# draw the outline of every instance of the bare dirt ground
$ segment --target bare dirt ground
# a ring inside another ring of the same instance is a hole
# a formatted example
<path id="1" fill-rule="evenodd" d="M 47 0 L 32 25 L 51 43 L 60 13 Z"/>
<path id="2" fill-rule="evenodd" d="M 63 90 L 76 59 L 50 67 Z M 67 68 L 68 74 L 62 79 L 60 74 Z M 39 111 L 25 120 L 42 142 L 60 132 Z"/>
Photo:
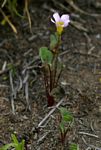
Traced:
<path id="1" fill-rule="evenodd" d="M 49 38 L 50 34 L 54 32 L 55 28 L 50 19 L 53 13 L 53 10 L 57 10 L 61 13 L 68 13 L 63 8 L 59 6 L 52 3 L 41 3 L 43 4 L 32 3 L 30 8 L 32 23 L 32 33 L 30 33 L 29 28 L 27 21 L 21 20 L 16 21 L 16 19 L 14 20 L 19 33 L 16 36 L 8 26 L 4 27 L 0 26 L 0 96 L 0 146 L 7 143 L 11 142 L 11 134 L 15 132 L 18 137 L 26 138 L 28 143 L 27 145 L 27 149 L 36 150 L 61 150 L 61 143 L 59 139 L 58 118 L 58 109 L 43 123 L 41 128 L 37 130 L 38 125 L 41 121 L 48 113 L 51 109 L 47 107 L 47 103 L 45 95 L 42 77 L 42 73 L 40 69 L 40 60 L 38 56 L 39 48 L 42 46 L 48 46 L 49 42 Z M 67 108 L 71 111 L 74 117 L 74 122 L 72 130 L 69 134 L 64 147 L 65 150 L 68 150 L 67 143 L 75 142 L 75 143 L 79 144 L 80 150 L 101 150 L 101 8 L 97 8 L 89 4 L 85 0 L 81 4 L 79 0 L 78 6 L 86 12 L 86 11 L 90 14 L 100 14 L 96 17 L 89 15 L 80 13 L 70 9 L 70 15 L 72 21 L 77 21 L 79 24 L 75 27 L 76 23 L 71 23 L 67 29 L 66 27 L 63 37 L 63 43 L 61 47 L 61 56 L 60 56 L 64 63 L 65 67 L 60 80 L 61 87 L 64 89 L 65 93 L 66 94 L 58 95 L 58 99 L 57 103 L 63 98 L 64 100 L 61 105 Z M 15 115 L 12 112 L 13 107 L 12 103 L 14 99 Z M 84 27 L 82 30 L 80 24 Z M 67 5 L 68 9 L 71 6 Z M 31 109 L 31 111 L 27 110 Z"/>

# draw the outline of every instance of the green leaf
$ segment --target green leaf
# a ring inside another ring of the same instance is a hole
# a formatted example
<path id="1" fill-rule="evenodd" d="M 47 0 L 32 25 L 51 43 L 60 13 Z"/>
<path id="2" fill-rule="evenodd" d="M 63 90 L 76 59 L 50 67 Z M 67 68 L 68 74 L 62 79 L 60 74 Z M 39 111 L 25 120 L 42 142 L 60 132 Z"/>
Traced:
<path id="1" fill-rule="evenodd" d="M 21 150 L 24 150 L 25 142 L 24 138 L 20 144 L 21 144 Z"/>
<path id="2" fill-rule="evenodd" d="M 11 144 L 7 144 L 5 145 L 1 148 L 0 149 L 1 150 L 7 150 L 11 147 L 15 147 L 15 144 L 13 143 L 9 143 Z"/>
<path id="3" fill-rule="evenodd" d="M 23 139 L 20 143 L 17 138 L 13 133 L 11 136 L 13 141 L 15 145 L 15 149 L 18 150 L 24 150 L 25 139 L 24 141 Z"/>
<path id="4" fill-rule="evenodd" d="M 62 133 L 64 134 L 65 132 L 65 127 L 63 122 L 60 122 L 59 127 Z"/>
<path id="5" fill-rule="evenodd" d="M 50 49 L 51 49 L 55 48 L 58 42 L 58 40 L 57 36 L 52 34 L 50 37 Z"/>
<path id="6" fill-rule="evenodd" d="M 23 16 L 22 16 L 18 13 L 17 6 L 17 0 L 8 0 L 10 1 L 6 1 L 8 2 L 7 7 L 11 13 L 11 15 L 17 14 L 16 15 L 23 18 Z"/>
<path id="7" fill-rule="evenodd" d="M 25 140 L 22 140 L 18 145 L 18 146 L 16 150 L 24 150 Z"/>
<path id="8" fill-rule="evenodd" d="M 63 121 L 68 122 L 72 122 L 73 121 L 73 117 L 71 113 L 67 111 L 67 109 L 63 107 L 59 108 L 62 118 Z"/>
<path id="9" fill-rule="evenodd" d="M 70 146 L 70 150 L 79 150 L 79 148 L 78 144 L 72 143 Z"/>
<path id="10" fill-rule="evenodd" d="M 50 65 L 51 65 L 53 59 L 53 55 L 51 51 L 49 51 L 47 47 L 41 47 L 39 50 L 39 55 L 41 59 L 42 63 L 46 63 Z"/>
<path id="11" fill-rule="evenodd" d="M 13 141 L 15 144 L 19 144 L 17 137 L 13 134 L 11 136 Z"/>
<path id="12" fill-rule="evenodd" d="M 16 150 L 24 150 L 25 140 L 23 139 L 20 143 L 17 138 L 13 133 L 11 136 L 12 137 L 13 143 L 8 144 L 4 145 L 1 149 L 0 147 L 0 150 L 7 150 L 11 147 L 14 147 L 15 149 Z"/>

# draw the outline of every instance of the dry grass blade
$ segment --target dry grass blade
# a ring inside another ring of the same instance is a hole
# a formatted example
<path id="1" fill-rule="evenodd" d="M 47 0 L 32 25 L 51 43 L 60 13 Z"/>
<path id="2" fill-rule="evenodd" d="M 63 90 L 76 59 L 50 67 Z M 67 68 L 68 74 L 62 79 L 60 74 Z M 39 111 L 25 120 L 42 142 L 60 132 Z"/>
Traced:
<path id="1" fill-rule="evenodd" d="M 4 0 L 1 6 L 3 8 L 5 5 L 7 1 L 8 0 Z"/>
<path id="2" fill-rule="evenodd" d="M 14 89 L 13 80 L 12 76 L 12 72 L 10 70 L 9 72 L 9 76 L 11 89 L 11 101 L 12 113 L 15 114 L 15 110 L 14 101 L 14 94 L 15 96 L 14 92 L 15 94 Z"/>
<path id="3" fill-rule="evenodd" d="M 75 27 L 76 29 L 86 32 L 88 32 L 88 29 L 82 26 L 82 24 L 76 21 L 72 21 L 71 19 L 71 25 Z"/>
<path id="4" fill-rule="evenodd" d="M 64 10 L 68 12 L 70 12 L 70 10 L 61 3 L 59 1 L 53 0 L 51 1 L 56 5 L 54 6 L 58 6 Z"/>
<path id="5" fill-rule="evenodd" d="M 24 90 L 26 101 L 27 107 L 27 111 L 28 109 L 31 113 L 31 107 L 29 97 L 29 82 L 28 84 L 29 74 L 27 70 L 26 72 L 26 68 L 23 73 L 24 78 L 23 81 Z"/>
<path id="6" fill-rule="evenodd" d="M 29 23 L 30 33 L 32 31 L 31 28 L 31 19 L 30 14 L 28 8 L 29 4 L 29 0 L 25 0 L 25 6 L 24 11 L 27 15 Z"/>
<path id="7" fill-rule="evenodd" d="M 28 80 L 25 84 L 25 94 L 27 106 L 29 111 L 31 112 L 31 108 L 29 100 L 29 91 L 28 87 L 29 89 L 28 84 Z"/>
<path id="8" fill-rule="evenodd" d="M 82 14 L 95 17 L 99 16 L 99 14 L 91 14 L 87 12 L 86 12 L 81 9 L 76 5 L 75 5 L 73 0 L 65 0 L 74 10 Z"/>
<path id="9" fill-rule="evenodd" d="M 2 9 L 0 7 L 0 11 L 4 18 L 10 26 L 12 28 L 13 32 L 17 34 L 17 30 L 10 20 L 9 19 L 7 15 L 6 17 L 6 15 Z"/>
<path id="10" fill-rule="evenodd" d="M 85 135 L 97 138 L 99 138 L 98 135 L 93 134 L 85 132 L 79 132 L 79 134 Z"/>

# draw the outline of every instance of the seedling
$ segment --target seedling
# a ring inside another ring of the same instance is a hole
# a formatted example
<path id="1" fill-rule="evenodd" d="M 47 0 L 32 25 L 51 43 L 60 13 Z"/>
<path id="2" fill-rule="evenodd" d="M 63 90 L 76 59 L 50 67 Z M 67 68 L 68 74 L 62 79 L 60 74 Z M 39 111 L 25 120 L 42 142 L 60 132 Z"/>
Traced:
<path id="1" fill-rule="evenodd" d="M 12 147 L 16 149 L 14 150 L 24 150 L 25 142 L 25 140 L 22 140 L 20 143 L 17 138 L 14 134 L 11 135 L 12 139 L 12 143 L 4 145 L 1 149 L 0 147 L 0 150 L 7 150 Z"/>
<path id="2" fill-rule="evenodd" d="M 79 150 L 79 145 L 74 143 L 71 144 L 69 149 L 72 150 Z"/>
<path id="3" fill-rule="evenodd" d="M 71 128 L 72 124 L 73 124 L 73 120 L 74 120 L 72 115 L 69 111 L 68 112 L 66 108 L 62 107 L 60 109 L 59 107 L 60 115 L 60 121 L 59 125 L 60 135 L 60 139 L 63 146 L 65 143 L 66 137 Z"/>
<path id="4" fill-rule="evenodd" d="M 50 38 L 50 46 L 48 47 L 41 47 L 39 50 L 39 55 L 41 59 L 42 63 L 43 72 L 44 78 L 45 87 L 47 100 L 48 102 L 48 106 L 53 106 L 55 102 L 55 98 L 53 94 L 55 89 L 56 89 L 58 85 L 59 79 L 60 78 L 63 67 L 63 64 L 59 58 L 59 48 L 61 44 L 61 37 L 63 30 L 64 27 L 68 26 L 69 22 L 70 22 L 69 17 L 69 15 L 63 15 L 60 17 L 58 13 L 54 13 L 53 15 L 54 21 L 51 17 L 51 20 L 54 24 L 55 22 L 56 28 L 56 33 L 51 35 Z"/>

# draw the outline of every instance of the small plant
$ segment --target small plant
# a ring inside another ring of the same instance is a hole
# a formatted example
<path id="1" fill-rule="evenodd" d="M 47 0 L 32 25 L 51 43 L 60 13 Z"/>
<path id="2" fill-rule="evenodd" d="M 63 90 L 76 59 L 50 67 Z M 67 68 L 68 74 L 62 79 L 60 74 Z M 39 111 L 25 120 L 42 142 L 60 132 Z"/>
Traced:
<path id="1" fill-rule="evenodd" d="M 11 135 L 12 139 L 12 143 L 4 145 L 1 149 L 0 147 L 0 150 L 7 150 L 12 147 L 16 149 L 14 150 L 24 150 L 25 142 L 24 138 L 20 143 L 17 138 L 14 134 Z"/>
<path id="2" fill-rule="evenodd" d="M 69 150 L 79 150 L 79 148 L 78 144 L 72 143 L 70 146 Z"/>
<path id="3" fill-rule="evenodd" d="M 48 103 L 48 106 L 53 106 L 55 102 L 54 96 L 53 94 L 55 89 L 57 88 L 59 79 L 61 75 L 63 68 L 63 64 L 59 58 L 59 52 L 60 54 L 59 48 L 61 44 L 61 37 L 64 27 L 67 27 L 70 21 L 69 19 L 69 15 L 65 14 L 60 17 L 58 13 L 54 13 L 53 15 L 54 21 L 51 17 L 51 20 L 54 24 L 55 22 L 56 28 L 56 33 L 51 35 L 50 38 L 50 46 L 48 47 L 41 47 L 39 50 L 39 55 L 41 59 L 43 66 L 42 64 L 43 68 L 42 66 L 44 77 L 44 81 L 45 85 L 46 95 Z"/>
<path id="4" fill-rule="evenodd" d="M 72 115 L 69 111 L 68 112 L 66 108 L 63 107 L 59 108 L 60 114 L 60 121 L 59 125 L 60 135 L 60 139 L 63 146 L 65 144 L 65 140 L 67 135 L 71 128 L 71 126 L 73 122 L 73 120 L 74 120 Z"/>

